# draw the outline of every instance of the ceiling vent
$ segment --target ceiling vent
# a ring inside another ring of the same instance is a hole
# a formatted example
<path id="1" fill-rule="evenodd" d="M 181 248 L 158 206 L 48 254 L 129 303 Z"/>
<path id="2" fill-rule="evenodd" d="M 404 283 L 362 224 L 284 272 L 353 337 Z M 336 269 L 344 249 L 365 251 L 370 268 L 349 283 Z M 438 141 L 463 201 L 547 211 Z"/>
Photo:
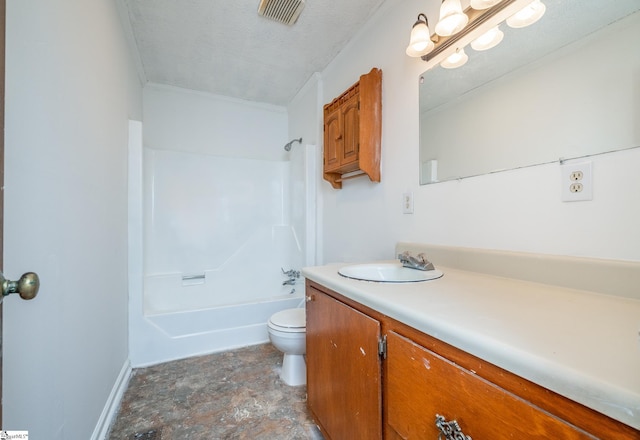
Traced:
<path id="1" fill-rule="evenodd" d="M 259 5 L 258 12 L 261 15 L 270 19 L 284 23 L 288 25 L 293 25 L 296 21 L 301 12 L 304 7 L 304 0 L 261 0 Z"/>

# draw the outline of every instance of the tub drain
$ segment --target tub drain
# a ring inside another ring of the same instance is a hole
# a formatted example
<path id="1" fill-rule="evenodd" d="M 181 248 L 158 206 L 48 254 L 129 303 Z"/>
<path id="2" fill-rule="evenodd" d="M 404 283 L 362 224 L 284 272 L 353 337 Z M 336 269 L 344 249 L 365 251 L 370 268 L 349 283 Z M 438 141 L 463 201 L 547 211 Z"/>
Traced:
<path id="1" fill-rule="evenodd" d="M 135 432 L 130 438 L 130 440 L 161 440 L 161 428 L 154 428 L 139 432 Z"/>

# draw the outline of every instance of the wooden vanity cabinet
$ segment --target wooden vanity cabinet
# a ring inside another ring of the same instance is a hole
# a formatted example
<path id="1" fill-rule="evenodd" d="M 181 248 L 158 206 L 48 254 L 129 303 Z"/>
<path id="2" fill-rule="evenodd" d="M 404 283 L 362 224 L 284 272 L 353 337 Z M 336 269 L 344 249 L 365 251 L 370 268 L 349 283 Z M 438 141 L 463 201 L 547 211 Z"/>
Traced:
<path id="1" fill-rule="evenodd" d="M 354 439 L 364 439 L 371 440 L 382 439 L 381 362 L 378 352 L 378 341 L 381 329 L 380 322 L 323 293 L 312 286 L 308 286 L 306 308 L 307 348 L 306 352 L 308 407 L 327 440 Z"/>
<path id="2" fill-rule="evenodd" d="M 473 440 L 529 439 L 565 439 L 570 440 L 597 439 L 640 440 L 640 431 L 480 359 L 358 303 L 313 281 L 307 280 L 307 378 L 308 406 L 327 440 L 376 439 L 438 439 L 439 431 L 435 423 L 436 415 L 442 415 L 447 422 L 456 421 L 462 432 Z M 379 358 L 377 347 L 384 348 Z"/>
<path id="3" fill-rule="evenodd" d="M 475 439 L 559 439 L 584 440 L 596 438 L 572 426 L 513 394 L 482 378 L 470 371 L 394 332 L 388 332 L 387 337 L 386 394 L 386 426 L 389 439 L 437 439 L 440 432 L 435 423 L 436 416 L 441 415 L 447 423 L 455 420 L 463 434 Z"/>
<path id="4" fill-rule="evenodd" d="M 335 188 L 341 188 L 343 179 L 364 175 L 368 175 L 371 181 L 380 182 L 381 113 L 381 107 L 382 97 L 381 93 L 382 73 L 380 69 L 374 68 L 367 74 L 361 76 L 359 81 L 330 103 L 324 106 L 324 169 L 323 176 Z"/>

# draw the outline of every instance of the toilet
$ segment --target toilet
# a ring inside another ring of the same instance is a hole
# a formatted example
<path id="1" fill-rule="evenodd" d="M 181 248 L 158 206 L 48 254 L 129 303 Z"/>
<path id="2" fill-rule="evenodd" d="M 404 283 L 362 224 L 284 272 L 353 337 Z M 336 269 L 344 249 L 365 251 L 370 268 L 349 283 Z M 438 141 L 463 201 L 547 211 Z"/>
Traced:
<path id="1" fill-rule="evenodd" d="M 280 377 L 287 385 L 293 386 L 304 385 L 306 382 L 306 366 L 304 356 L 306 352 L 306 328 L 305 309 L 301 308 L 296 308 L 292 309 L 286 309 L 272 315 L 268 322 L 268 329 L 269 337 L 273 345 L 284 354 L 283 362 Z"/>

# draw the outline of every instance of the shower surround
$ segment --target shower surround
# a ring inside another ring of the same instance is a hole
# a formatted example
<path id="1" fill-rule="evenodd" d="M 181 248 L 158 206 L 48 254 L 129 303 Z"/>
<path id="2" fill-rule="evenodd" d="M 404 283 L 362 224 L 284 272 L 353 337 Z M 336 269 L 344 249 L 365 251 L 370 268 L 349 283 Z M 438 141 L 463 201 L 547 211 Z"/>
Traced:
<path id="1" fill-rule="evenodd" d="M 311 263 L 314 226 L 306 207 L 315 192 L 313 171 L 314 149 L 308 145 L 291 152 L 289 161 L 265 160 L 143 148 L 140 141 L 130 141 L 130 189 L 134 215 L 130 220 L 133 241 L 130 255 L 131 287 L 131 360 L 135 367 L 269 341 L 265 322 L 276 311 L 301 305 L 304 287 L 302 280 L 294 285 L 282 285 L 286 279 L 281 270 L 296 269 Z M 136 204 L 141 206 L 136 217 Z"/>

